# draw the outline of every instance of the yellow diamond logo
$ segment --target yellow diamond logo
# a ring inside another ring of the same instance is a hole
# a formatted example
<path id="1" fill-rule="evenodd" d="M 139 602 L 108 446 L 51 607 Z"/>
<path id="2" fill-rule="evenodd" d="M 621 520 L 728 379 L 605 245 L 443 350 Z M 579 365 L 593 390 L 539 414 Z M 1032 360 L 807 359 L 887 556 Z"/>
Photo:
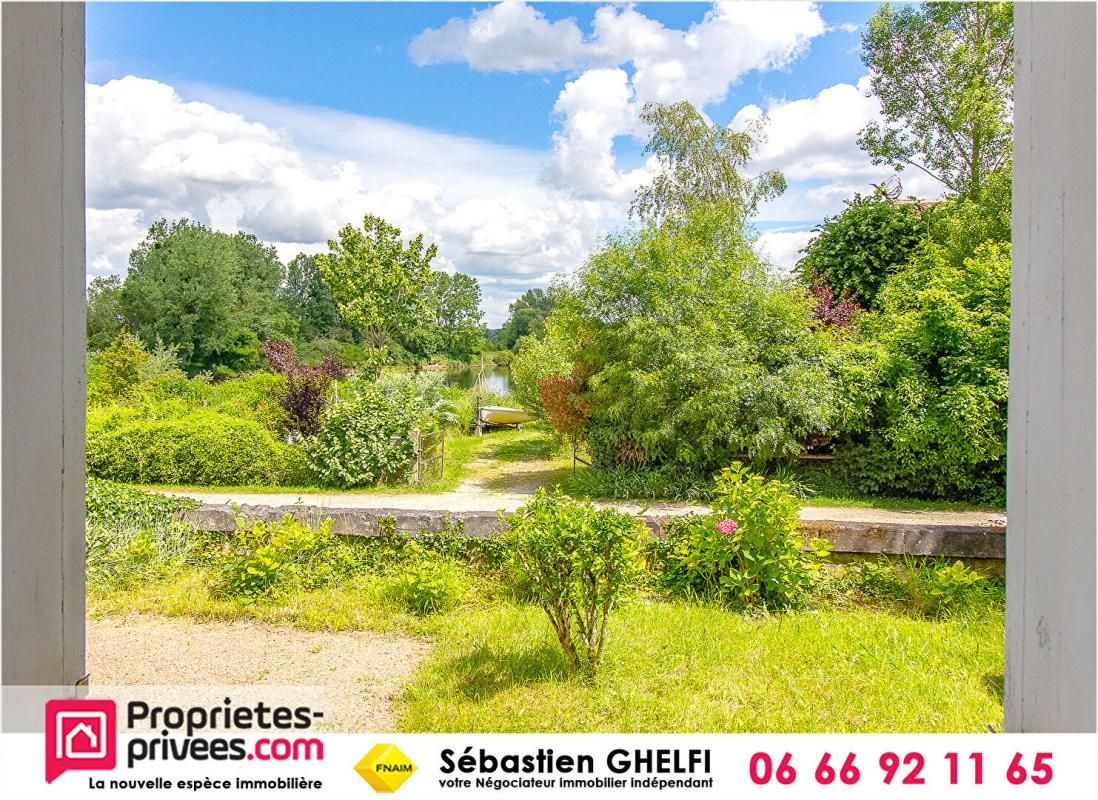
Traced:
<path id="1" fill-rule="evenodd" d="M 416 770 L 414 763 L 394 744 L 377 744 L 355 765 L 355 771 L 378 792 L 390 793 L 396 791 Z"/>

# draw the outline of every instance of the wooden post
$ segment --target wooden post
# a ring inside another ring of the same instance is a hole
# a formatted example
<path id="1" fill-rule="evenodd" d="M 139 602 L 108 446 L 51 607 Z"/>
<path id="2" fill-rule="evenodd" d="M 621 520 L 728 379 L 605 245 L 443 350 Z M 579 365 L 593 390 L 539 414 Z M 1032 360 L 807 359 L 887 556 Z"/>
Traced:
<path id="1" fill-rule="evenodd" d="M 419 428 L 416 428 L 411 430 L 411 435 L 414 451 L 414 463 L 413 484 L 418 486 L 421 482 L 421 440 Z"/>

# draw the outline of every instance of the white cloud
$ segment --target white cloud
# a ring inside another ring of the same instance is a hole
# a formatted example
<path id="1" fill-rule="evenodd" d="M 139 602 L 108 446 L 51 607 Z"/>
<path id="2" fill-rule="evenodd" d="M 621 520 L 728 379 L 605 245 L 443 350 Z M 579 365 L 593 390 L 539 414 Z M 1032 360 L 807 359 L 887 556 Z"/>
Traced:
<path id="1" fill-rule="evenodd" d="M 789 273 L 801 256 L 801 251 L 815 234 L 811 231 L 786 231 L 776 230 L 762 233 L 755 243 L 755 250 L 777 271 L 784 274 Z"/>
<path id="2" fill-rule="evenodd" d="M 522 71 L 554 71 L 568 68 L 580 57 L 583 49 L 583 35 L 573 19 L 549 22 L 542 13 L 521 2 L 505 1 L 473 13 L 469 20 L 454 18 L 441 28 L 428 29 L 415 38 L 409 48 L 409 53 L 415 63 L 420 65 L 456 61 L 463 61 L 476 69 L 517 72 Z"/>
<path id="3" fill-rule="evenodd" d="M 590 34 L 585 37 L 573 19 L 551 22 L 541 12 L 516 0 L 510 0 L 473 13 L 468 19 L 451 19 L 443 28 L 425 30 L 408 48 L 416 63 L 465 62 L 473 69 L 519 72 L 583 71 L 563 88 L 554 108 L 562 127 L 553 137 L 554 156 L 544 175 L 548 182 L 579 197 L 621 201 L 652 173 L 652 163 L 631 171 L 618 171 L 613 142 L 623 136 L 642 136 L 637 124 L 638 111 L 647 102 L 691 101 L 699 108 L 725 98 L 730 87 L 750 71 L 786 68 L 806 51 L 812 40 L 828 30 L 815 4 L 800 2 L 716 2 L 700 21 L 683 30 L 669 28 L 631 6 L 603 6 L 595 12 Z"/>
<path id="4" fill-rule="evenodd" d="M 576 268 L 618 210 L 613 205 L 568 198 L 539 182 L 546 155 L 330 110 L 297 107 L 225 93 L 205 92 L 205 102 L 184 99 L 173 87 L 151 80 L 130 77 L 87 87 L 88 276 L 125 272 L 129 251 L 141 240 L 148 225 L 159 217 L 191 216 L 226 232 L 244 229 L 275 245 L 281 257 L 321 250 L 342 224 L 359 222 L 366 211 L 380 214 L 409 233 L 422 231 L 441 248 L 436 267 L 461 270 L 482 279 L 488 322 L 502 323 L 508 302 L 529 285 L 544 285 L 552 274 Z"/>
<path id="5" fill-rule="evenodd" d="M 756 105 L 744 106 L 733 118 L 731 126 L 738 128 L 766 114 L 765 138 L 751 163 L 752 170 L 780 169 L 790 183 L 805 182 L 800 186 L 793 185 L 786 194 L 761 208 L 760 220 L 817 220 L 842 209 L 844 201 L 856 192 L 868 193 L 871 184 L 884 181 L 895 172 L 890 167 L 872 164 L 870 158 L 857 145 L 857 135 L 865 125 L 879 117 L 880 107 L 876 98 L 868 97 L 868 77 L 863 77 L 856 85 L 841 83 L 825 88 L 813 97 L 793 100 L 771 100 L 765 110 Z M 939 196 L 943 188 L 927 176 L 908 173 L 903 176 L 904 193 L 927 197 Z"/>

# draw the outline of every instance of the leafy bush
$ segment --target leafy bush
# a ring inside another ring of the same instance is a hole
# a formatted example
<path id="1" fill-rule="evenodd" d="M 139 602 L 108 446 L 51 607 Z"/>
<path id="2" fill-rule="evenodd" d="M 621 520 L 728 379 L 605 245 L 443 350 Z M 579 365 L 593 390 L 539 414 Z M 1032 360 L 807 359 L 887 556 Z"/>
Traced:
<path id="1" fill-rule="evenodd" d="M 916 208 L 911 205 L 898 205 L 880 195 L 867 197 L 856 194 L 839 215 L 827 218 L 814 229 L 817 235 L 811 240 L 796 268 L 808 283 L 827 283 L 836 297 L 848 296 L 870 309 L 878 306 L 878 294 L 886 278 L 909 260 L 924 237 L 925 227 Z"/>
<path id="2" fill-rule="evenodd" d="M 1008 391 L 1010 245 L 1005 243 L 986 243 L 959 266 L 950 263 L 941 247 L 927 243 L 909 265 L 890 278 L 880 296 L 881 312 L 867 318 L 863 325 L 884 351 L 877 401 L 860 435 L 850 436 L 836 448 L 844 479 L 867 494 L 898 494 L 932 498 L 1001 501 L 1004 490 L 1006 459 L 1006 415 Z"/>
<path id="3" fill-rule="evenodd" d="M 264 351 L 272 370 L 285 377 L 285 384 L 277 395 L 278 401 L 287 414 L 289 432 L 302 436 L 314 435 L 319 430 L 322 413 L 328 402 L 333 382 L 344 375 L 346 370 L 341 361 L 326 356 L 317 367 L 299 364 L 292 342 L 272 339 L 265 342 Z"/>
<path id="4" fill-rule="evenodd" d="M 252 603 L 278 588 L 312 590 L 348 576 L 356 569 L 357 563 L 352 548 L 330 532 L 331 520 L 326 520 L 314 529 L 288 514 L 275 523 L 238 517 L 236 530 L 228 537 L 214 558 L 218 573 L 217 586 L 222 592 Z"/>
<path id="5" fill-rule="evenodd" d="M 609 617 L 614 606 L 635 584 L 640 572 L 640 549 L 648 531 L 640 520 L 612 509 L 596 509 L 589 503 L 575 501 L 558 493 L 540 489 L 527 504 L 508 517 L 507 543 L 513 549 L 514 567 L 527 582 L 550 621 L 573 669 L 591 673 L 598 669 L 605 647 Z"/>
<path id="6" fill-rule="evenodd" d="M 739 605 L 760 604 L 774 609 L 799 603 L 821 575 L 820 558 L 827 550 L 818 544 L 816 553 L 804 553 L 799 528 L 799 506 L 789 487 L 782 482 L 751 473 L 738 462 L 723 471 L 716 480 L 712 515 L 683 517 L 674 521 L 668 536 L 664 583 L 674 593 Z"/>
<path id="7" fill-rule="evenodd" d="M 195 411 L 173 418 L 148 420 L 126 415 L 89 418 L 87 445 L 87 469 L 90 476 L 128 483 L 221 485 L 297 483 L 303 479 L 304 462 L 299 450 L 275 439 L 258 423 L 211 411 Z"/>
<path id="8" fill-rule="evenodd" d="M 178 511 L 196 507 L 200 504 L 194 499 L 166 496 L 103 480 L 90 477 L 86 481 L 86 521 L 87 525 L 112 524 L 124 524 L 136 526 L 155 526 L 169 523 Z"/>
<path id="9" fill-rule="evenodd" d="M 453 562 L 442 560 L 422 560 L 405 568 L 398 576 L 393 586 L 393 596 L 411 612 L 426 615 L 449 609 L 458 603 L 463 589 L 458 568 Z"/>
<path id="10" fill-rule="evenodd" d="M 907 565 L 911 577 L 909 591 L 926 612 L 933 615 L 947 614 L 954 609 L 964 604 L 970 597 L 974 588 L 985 580 L 979 573 L 968 567 L 960 559 L 950 563 L 938 560 L 922 561 L 914 568 L 910 560 Z"/>
<path id="11" fill-rule="evenodd" d="M 864 562 L 852 568 L 857 588 L 873 599 L 903 602 L 920 613 L 932 616 L 948 615 L 968 605 L 989 587 L 989 580 L 960 560 L 950 561 L 939 558 L 919 558 L 907 556 L 901 562 L 895 562 L 883 557 L 874 562 Z"/>
<path id="12" fill-rule="evenodd" d="M 745 237 L 730 234 L 723 220 L 700 214 L 685 224 L 653 227 L 609 241 L 583 268 L 577 295 L 583 318 L 595 329 L 591 343 L 578 355 L 593 368 L 584 398 L 593 404 L 587 431 L 595 467 L 671 465 L 703 475 L 746 455 L 755 463 L 779 460 L 802 452 L 804 440 L 830 429 L 839 405 L 835 381 L 825 364 L 829 341 L 813 330 L 811 310 L 804 294 L 766 272 Z"/>
<path id="13" fill-rule="evenodd" d="M 360 381 L 349 388 L 348 396 L 330 405 L 322 415 L 320 433 L 306 444 L 310 467 L 326 483 L 349 487 L 372 485 L 380 481 L 396 481 L 405 478 L 414 456 L 411 432 L 417 425 L 421 417 L 414 385 L 409 382 L 392 392 L 385 391 L 380 385 Z"/>
<path id="14" fill-rule="evenodd" d="M 544 417 L 546 412 L 543 407 L 539 382 L 557 376 L 572 376 L 576 357 L 581 346 L 589 341 L 589 327 L 578 315 L 570 294 L 559 288 L 555 293 L 555 309 L 539 328 L 538 332 L 525 335 L 517 341 L 517 350 L 511 362 L 510 381 L 510 396 L 521 408 Z"/>

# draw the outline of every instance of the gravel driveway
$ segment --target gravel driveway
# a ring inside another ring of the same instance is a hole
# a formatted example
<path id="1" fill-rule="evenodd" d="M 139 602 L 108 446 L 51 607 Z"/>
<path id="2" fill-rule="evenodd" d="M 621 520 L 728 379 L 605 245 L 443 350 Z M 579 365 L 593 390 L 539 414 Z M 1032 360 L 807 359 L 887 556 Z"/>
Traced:
<path id="1" fill-rule="evenodd" d="M 318 727 L 331 731 L 378 732 L 395 730 L 394 700 L 430 648 L 423 640 L 365 632 L 313 632 L 248 622 L 204 622 L 140 615 L 87 620 L 87 668 L 92 696 L 141 699 L 158 704 L 220 704 L 229 695 L 234 705 L 263 701 L 266 705 L 308 705 L 325 713 Z"/>

